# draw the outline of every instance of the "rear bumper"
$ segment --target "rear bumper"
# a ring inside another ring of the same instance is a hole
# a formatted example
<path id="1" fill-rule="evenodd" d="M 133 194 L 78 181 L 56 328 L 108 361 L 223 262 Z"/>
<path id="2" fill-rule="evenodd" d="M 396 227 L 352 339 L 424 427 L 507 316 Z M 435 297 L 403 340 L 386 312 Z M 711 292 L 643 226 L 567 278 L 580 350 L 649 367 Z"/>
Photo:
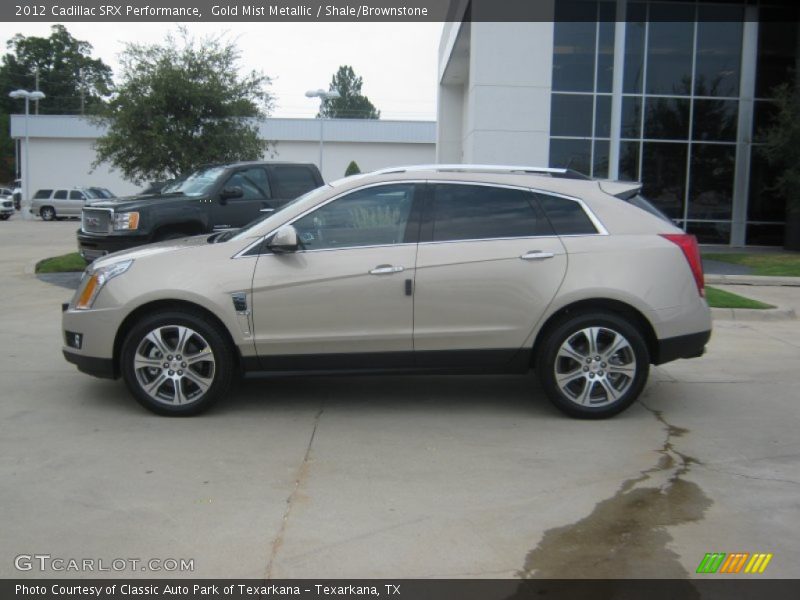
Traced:
<path id="1" fill-rule="evenodd" d="M 699 357 L 703 355 L 705 351 L 705 346 L 709 340 L 711 335 L 711 330 L 685 335 L 657 340 L 655 356 L 651 357 L 652 363 L 656 365 L 662 364 L 682 358 L 686 359 Z"/>
<path id="2" fill-rule="evenodd" d="M 71 363 L 76 365 L 79 371 L 100 378 L 107 378 L 112 379 L 116 378 L 113 360 L 81 355 L 63 348 L 63 354 L 66 360 Z"/>
<path id="3" fill-rule="evenodd" d="M 77 235 L 78 247 L 80 255 L 88 261 L 92 261 L 105 255 L 139 246 L 144 245 L 150 242 L 149 236 L 132 236 L 128 235 L 112 236 L 94 235 L 78 230 Z"/>

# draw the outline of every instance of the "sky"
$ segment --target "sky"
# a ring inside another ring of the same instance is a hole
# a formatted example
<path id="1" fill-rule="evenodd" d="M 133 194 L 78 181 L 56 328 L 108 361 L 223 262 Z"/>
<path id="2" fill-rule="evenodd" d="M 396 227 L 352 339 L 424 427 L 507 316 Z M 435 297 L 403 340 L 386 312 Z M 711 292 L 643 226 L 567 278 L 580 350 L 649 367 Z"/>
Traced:
<path id="1" fill-rule="evenodd" d="M 222 33 L 236 42 L 242 53 L 242 67 L 247 70 L 255 69 L 273 78 L 270 90 L 275 97 L 274 117 L 315 117 L 320 101 L 304 97 L 307 90 L 328 87 L 332 77 L 340 65 L 349 64 L 364 81 L 362 91 L 381 112 L 381 119 L 436 120 L 436 86 L 438 45 L 443 23 L 191 23 L 186 25 L 189 33 L 199 38 Z M 124 48 L 126 42 L 159 43 L 169 31 L 177 31 L 176 23 L 64 23 L 73 37 L 93 44 L 93 57 L 102 59 L 117 74 L 119 70 L 118 55 Z M 0 49 L 5 54 L 6 42 L 18 33 L 28 36 L 49 37 L 51 23 L 7 23 L 0 38 Z"/>

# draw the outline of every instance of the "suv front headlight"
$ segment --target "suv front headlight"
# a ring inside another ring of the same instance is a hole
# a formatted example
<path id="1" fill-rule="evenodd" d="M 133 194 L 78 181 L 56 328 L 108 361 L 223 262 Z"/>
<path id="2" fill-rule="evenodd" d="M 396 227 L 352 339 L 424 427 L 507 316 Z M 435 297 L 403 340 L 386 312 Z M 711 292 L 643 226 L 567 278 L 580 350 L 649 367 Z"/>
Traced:
<path id="1" fill-rule="evenodd" d="M 114 214 L 113 223 L 113 227 L 115 231 L 126 230 L 135 230 L 138 228 L 139 220 L 139 212 L 121 212 Z"/>
<path id="2" fill-rule="evenodd" d="M 129 259 L 94 269 L 90 267 L 87 271 L 81 286 L 77 294 L 74 308 L 77 310 L 86 310 L 91 309 L 99 293 L 103 287 L 109 280 L 122 274 L 127 271 L 133 262 L 133 260 Z"/>

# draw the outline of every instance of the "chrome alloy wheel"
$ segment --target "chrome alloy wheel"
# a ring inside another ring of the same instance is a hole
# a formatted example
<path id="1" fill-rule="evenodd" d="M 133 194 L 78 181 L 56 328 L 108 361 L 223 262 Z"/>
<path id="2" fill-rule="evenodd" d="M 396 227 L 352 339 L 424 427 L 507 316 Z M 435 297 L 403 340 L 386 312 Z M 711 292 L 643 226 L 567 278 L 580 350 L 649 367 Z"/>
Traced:
<path id="1" fill-rule="evenodd" d="M 157 402 L 171 406 L 183 405 L 195 402 L 203 397 L 213 383 L 216 371 L 216 363 L 214 354 L 207 340 L 201 335 L 189 327 L 174 325 L 165 325 L 152 330 L 142 339 L 136 350 L 133 362 L 136 378 L 142 390 L 151 398 Z"/>
<path id="2" fill-rule="evenodd" d="M 562 343 L 557 352 L 554 371 L 556 383 L 562 394 L 576 404 L 588 407 L 602 407 L 616 402 L 631 386 L 636 375 L 637 367 L 635 355 L 631 344 L 622 334 L 607 327 L 586 327 L 572 334 Z"/>

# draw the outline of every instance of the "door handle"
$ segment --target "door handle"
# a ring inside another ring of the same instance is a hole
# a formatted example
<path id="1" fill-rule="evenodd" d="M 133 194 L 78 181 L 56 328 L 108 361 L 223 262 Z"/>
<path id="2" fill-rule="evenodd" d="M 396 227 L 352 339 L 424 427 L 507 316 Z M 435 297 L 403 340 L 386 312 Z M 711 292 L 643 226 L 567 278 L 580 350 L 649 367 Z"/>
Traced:
<path id="1" fill-rule="evenodd" d="M 546 259 L 554 257 L 554 253 L 550 252 L 545 252 L 537 250 L 532 250 L 534 251 L 529 251 L 519 257 L 523 260 L 539 260 Z"/>
<path id="2" fill-rule="evenodd" d="M 404 266 L 383 265 L 379 265 L 369 271 L 369 274 L 376 275 L 389 274 L 398 273 L 404 271 Z"/>

